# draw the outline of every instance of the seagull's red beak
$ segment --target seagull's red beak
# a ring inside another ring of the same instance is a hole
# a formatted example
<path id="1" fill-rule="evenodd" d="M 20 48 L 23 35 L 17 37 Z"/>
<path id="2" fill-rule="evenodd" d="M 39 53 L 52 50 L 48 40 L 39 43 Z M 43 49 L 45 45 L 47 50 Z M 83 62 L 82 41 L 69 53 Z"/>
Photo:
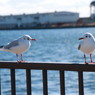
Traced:
<path id="1" fill-rule="evenodd" d="M 83 40 L 85 38 L 79 38 L 79 40 Z"/>
<path id="2" fill-rule="evenodd" d="M 36 39 L 32 39 L 30 40 L 36 41 Z"/>

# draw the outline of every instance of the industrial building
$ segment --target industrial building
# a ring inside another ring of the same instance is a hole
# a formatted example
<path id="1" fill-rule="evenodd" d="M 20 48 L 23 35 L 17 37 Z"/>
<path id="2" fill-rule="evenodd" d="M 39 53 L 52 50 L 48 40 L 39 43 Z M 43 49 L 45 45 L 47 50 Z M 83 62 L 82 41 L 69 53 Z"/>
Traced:
<path id="1" fill-rule="evenodd" d="M 9 29 L 24 28 L 31 28 L 43 25 L 43 26 L 46 25 L 54 24 L 63 23 L 71 23 L 75 22 L 73 23 L 77 22 L 77 21 L 79 18 L 79 13 L 72 12 L 68 12 L 62 11 L 63 12 L 58 12 L 54 11 L 56 12 L 47 13 L 43 13 L 29 14 L 15 15 L 1 16 L 0 17 L 0 29 Z"/>

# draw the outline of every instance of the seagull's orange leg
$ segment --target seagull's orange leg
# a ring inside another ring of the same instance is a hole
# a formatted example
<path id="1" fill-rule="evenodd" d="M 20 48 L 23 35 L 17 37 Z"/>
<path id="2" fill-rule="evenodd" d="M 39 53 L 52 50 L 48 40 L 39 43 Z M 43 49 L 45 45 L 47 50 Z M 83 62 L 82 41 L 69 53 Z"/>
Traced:
<path id="1" fill-rule="evenodd" d="M 86 55 L 84 53 L 85 64 L 89 64 L 86 62 Z"/>
<path id="2" fill-rule="evenodd" d="M 17 62 L 19 61 L 18 58 L 18 54 L 16 54 Z"/>
<path id="3" fill-rule="evenodd" d="M 90 59 L 92 64 L 93 62 L 95 65 L 95 62 L 92 61 L 92 54 L 90 54 Z"/>
<path id="4" fill-rule="evenodd" d="M 92 64 L 92 54 L 90 54 L 90 59 Z"/>
<path id="5" fill-rule="evenodd" d="M 22 57 L 22 53 L 21 56 L 21 62 L 25 62 Z"/>

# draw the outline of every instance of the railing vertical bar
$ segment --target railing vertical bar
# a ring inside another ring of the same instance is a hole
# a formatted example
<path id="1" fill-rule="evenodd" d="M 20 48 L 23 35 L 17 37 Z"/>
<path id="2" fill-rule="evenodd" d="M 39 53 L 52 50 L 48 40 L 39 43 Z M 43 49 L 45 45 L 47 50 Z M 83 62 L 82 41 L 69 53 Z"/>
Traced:
<path id="1" fill-rule="evenodd" d="M 60 70 L 60 95 L 65 95 L 65 72 L 62 70 Z"/>
<path id="2" fill-rule="evenodd" d="M 43 70 L 43 95 L 48 95 L 48 85 L 47 74 L 47 70 Z"/>
<path id="3" fill-rule="evenodd" d="M 16 95 L 16 90 L 15 77 L 15 69 L 10 69 L 11 74 L 10 72 L 11 76 L 11 95 Z"/>
<path id="4" fill-rule="evenodd" d="M 1 95 L 1 68 L 0 70 L 0 95 Z"/>
<path id="5" fill-rule="evenodd" d="M 31 87 L 31 70 L 30 69 L 26 69 L 26 77 L 27 89 L 27 95 L 32 95 L 31 90 L 32 90 Z"/>
<path id="6" fill-rule="evenodd" d="M 84 90 L 83 77 L 83 71 L 78 71 L 78 75 L 79 87 L 79 95 L 84 95 Z"/>

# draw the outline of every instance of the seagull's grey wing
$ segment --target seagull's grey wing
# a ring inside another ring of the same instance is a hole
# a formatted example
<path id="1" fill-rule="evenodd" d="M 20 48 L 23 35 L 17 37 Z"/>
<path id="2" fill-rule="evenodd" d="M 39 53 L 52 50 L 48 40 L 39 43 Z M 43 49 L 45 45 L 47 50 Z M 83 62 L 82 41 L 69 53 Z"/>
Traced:
<path id="1" fill-rule="evenodd" d="M 81 47 L 81 44 L 79 44 L 78 49 L 79 51 Z"/>
<path id="2" fill-rule="evenodd" d="M 14 40 L 16 41 L 11 41 L 13 42 L 9 43 L 5 46 L 4 47 L 5 49 L 9 49 L 15 46 L 18 46 L 19 44 L 18 40 Z"/>

